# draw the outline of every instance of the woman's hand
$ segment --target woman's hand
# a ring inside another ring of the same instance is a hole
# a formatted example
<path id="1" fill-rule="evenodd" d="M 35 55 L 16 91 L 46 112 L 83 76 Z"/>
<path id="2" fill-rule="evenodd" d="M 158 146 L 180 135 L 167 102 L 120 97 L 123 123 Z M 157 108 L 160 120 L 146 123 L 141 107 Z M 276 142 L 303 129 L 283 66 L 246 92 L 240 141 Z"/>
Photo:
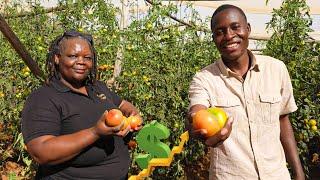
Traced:
<path id="1" fill-rule="evenodd" d="M 143 121 L 142 117 L 138 114 L 133 115 L 135 116 L 139 119 L 141 123 L 135 127 L 133 128 L 135 129 L 130 129 L 131 132 L 136 131 L 140 131 L 138 130 L 142 129 L 143 125 Z"/>
<path id="2" fill-rule="evenodd" d="M 123 100 L 120 105 L 119 107 L 123 114 L 127 117 L 134 116 L 138 117 L 141 121 L 141 124 L 133 129 L 129 130 L 132 131 L 138 131 L 143 127 L 142 123 L 143 125 L 143 120 L 137 108 L 131 103 L 125 100 Z"/>
<path id="3" fill-rule="evenodd" d="M 120 125 L 112 127 L 108 126 L 107 125 L 105 122 L 105 118 L 108 112 L 109 111 L 105 111 L 98 121 L 97 121 L 96 125 L 92 128 L 93 134 L 94 132 L 97 136 L 110 135 L 114 135 L 122 137 L 126 136 L 130 130 L 130 126 L 129 126 L 124 129 L 122 129 L 124 123 L 123 121 Z"/>

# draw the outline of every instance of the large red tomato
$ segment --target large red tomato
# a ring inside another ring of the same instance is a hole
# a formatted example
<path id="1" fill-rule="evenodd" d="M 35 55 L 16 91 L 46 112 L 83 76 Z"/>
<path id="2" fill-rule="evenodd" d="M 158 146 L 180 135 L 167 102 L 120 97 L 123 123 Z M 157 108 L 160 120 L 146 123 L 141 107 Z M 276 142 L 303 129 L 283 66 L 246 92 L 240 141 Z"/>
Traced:
<path id="1" fill-rule="evenodd" d="M 106 116 L 105 121 L 106 119 L 106 124 L 109 126 L 114 127 L 112 126 L 117 126 L 121 124 L 123 120 L 123 115 L 121 111 L 117 109 L 113 109 L 109 111 Z"/>
<path id="2" fill-rule="evenodd" d="M 216 117 L 211 113 L 205 109 L 203 109 L 199 111 L 193 116 L 193 128 L 196 129 L 205 129 L 207 130 L 207 134 L 205 135 L 208 137 L 212 136 L 216 133 L 221 129 L 218 121 Z"/>
<path id="3" fill-rule="evenodd" d="M 207 111 L 211 113 L 215 116 L 216 116 L 217 119 L 219 123 L 221 129 L 222 128 L 223 128 L 226 122 L 227 118 L 228 118 L 226 113 L 225 112 L 222 108 L 212 107 L 210 108 L 208 108 Z"/>

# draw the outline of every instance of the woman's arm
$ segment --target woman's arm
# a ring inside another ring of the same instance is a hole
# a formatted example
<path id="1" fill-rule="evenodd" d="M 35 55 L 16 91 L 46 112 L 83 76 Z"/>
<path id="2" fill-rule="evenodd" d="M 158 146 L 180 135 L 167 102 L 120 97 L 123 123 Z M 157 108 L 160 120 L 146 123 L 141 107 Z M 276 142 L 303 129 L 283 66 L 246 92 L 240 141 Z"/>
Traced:
<path id="1" fill-rule="evenodd" d="M 86 129 L 75 133 L 66 135 L 58 136 L 47 135 L 36 138 L 27 143 L 27 147 L 28 151 L 35 161 L 41 164 L 56 164 L 64 162 L 71 159 L 81 152 L 81 150 L 95 142 L 99 137 L 91 128 L 90 129 Z"/>
<path id="2" fill-rule="evenodd" d="M 83 149 L 92 144 L 102 135 L 110 135 L 125 136 L 129 130 L 128 128 L 124 130 L 120 131 L 120 126 L 114 127 L 110 127 L 106 126 L 105 121 L 105 117 L 106 111 L 101 117 L 95 126 L 87 129 L 82 130 L 72 134 L 58 136 L 46 135 L 33 139 L 27 143 L 27 149 L 30 154 L 34 159 L 34 160 L 40 164 L 58 164 L 66 161 L 71 159 L 80 153 Z"/>
<path id="3" fill-rule="evenodd" d="M 126 117 L 137 115 L 139 115 L 140 117 L 138 109 L 131 103 L 125 100 L 122 100 L 121 105 L 120 103 L 119 108 Z"/>

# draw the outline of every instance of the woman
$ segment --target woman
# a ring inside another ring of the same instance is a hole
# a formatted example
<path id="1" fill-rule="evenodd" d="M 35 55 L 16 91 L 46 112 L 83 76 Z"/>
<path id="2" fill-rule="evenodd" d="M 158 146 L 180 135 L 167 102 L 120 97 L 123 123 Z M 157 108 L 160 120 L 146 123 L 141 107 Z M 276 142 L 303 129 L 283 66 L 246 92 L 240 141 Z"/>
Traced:
<path id="1" fill-rule="evenodd" d="M 123 139 L 129 131 L 129 127 L 121 131 L 119 127 L 108 127 L 105 123 L 105 116 L 108 110 L 116 108 L 120 109 L 125 116 L 135 115 L 139 114 L 138 110 L 129 102 L 121 99 L 119 96 L 109 90 L 104 83 L 96 80 L 96 74 L 97 66 L 95 49 L 94 49 L 92 37 L 75 31 L 66 32 L 61 36 L 57 37 L 50 47 L 46 64 L 49 72 L 47 84 L 34 91 L 28 98 L 22 113 L 22 131 L 28 151 L 35 161 L 39 163 L 39 167 L 37 171 L 36 179 L 126 179 L 130 161 L 128 149 Z"/>

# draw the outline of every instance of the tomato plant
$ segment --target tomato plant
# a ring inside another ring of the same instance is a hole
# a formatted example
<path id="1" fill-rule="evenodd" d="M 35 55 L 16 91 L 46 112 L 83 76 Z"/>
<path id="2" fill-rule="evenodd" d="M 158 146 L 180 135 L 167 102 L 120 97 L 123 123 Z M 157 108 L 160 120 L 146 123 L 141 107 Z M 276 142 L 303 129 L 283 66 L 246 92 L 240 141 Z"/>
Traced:
<path id="1" fill-rule="evenodd" d="M 273 11 L 272 18 L 267 26 L 275 32 L 272 37 L 267 43 L 267 47 L 264 52 L 265 54 L 270 55 L 284 61 L 288 69 L 291 76 L 295 99 L 298 107 L 298 110 L 292 114 L 290 118 L 294 129 L 299 151 L 300 157 L 307 175 L 309 175 L 310 168 L 315 168 L 320 166 L 319 161 L 313 161 L 313 154 L 320 154 L 319 146 L 320 134 L 318 129 L 320 108 L 319 104 L 320 100 L 320 84 L 319 86 L 320 78 L 319 43 L 313 42 L 305 42 L 308 37 L 307 32 L 311 31 L 310 26 L 312 22 L 309 13 L 309 9 L 305 1 L 301 0 L 285 0 L 282 4 L 281 8 Z"/>

